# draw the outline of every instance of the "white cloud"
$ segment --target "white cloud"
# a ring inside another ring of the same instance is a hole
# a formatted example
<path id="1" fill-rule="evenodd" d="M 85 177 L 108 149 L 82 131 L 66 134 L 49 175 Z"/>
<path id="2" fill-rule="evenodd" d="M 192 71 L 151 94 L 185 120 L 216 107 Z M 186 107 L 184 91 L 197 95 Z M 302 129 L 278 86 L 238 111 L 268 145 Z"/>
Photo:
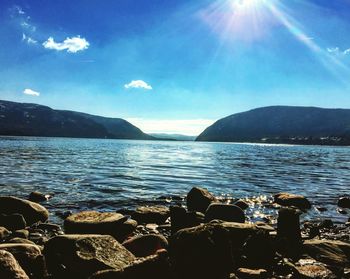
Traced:
<path id="1" fill-rule="evenodd" d="M 85 38 L 81 38 L 80 36 L 69 38 L 68 36 L 63 42 L 59 43 L 54 41 L 53 37 L 49 37 L 48 40 L 43 43 L 44 48 L 57 50 L 58 51 L 67 50 L 67 52 L 72 53 L 76 53 L 76 52 L 84 50 L 88 48 L 90 44 L 89 43 Z"/>
<path id="2" fill-rule="evenodd" d="M 40 96 L 40 92 L 35 91 L 31 89 L 26 89 L 23 91 L 23 95 L 24 94 L 32 96 Z"/>
<path id="3" fill-rule="evenodd" d="M 350 55 L 350 48 L 343 51 L 339 49 L 341 48 L 338 47 L 334 47 L 330 48 L 327 48 L 327 51 L 332 54 L 340 56 L 343 56 Z"/>
<path id="4" fill-rule="evenodd" d="M 30 37 L 23 33 L 22 36 L 22 41 L 24 41 L 28 43 L 29 44 L 37 44 L 37 41 L 34 39 Z"/>
<path id="5" fill-rule="evenodd" d="M 196 119 L 174 120 L 170 120 L 162 119 L 164 120 L 153 119 L 133 118 L 129 118 L 126 120 L 139 128 L 143 131 L 147 133 L 157 133 L 180 134 L 185 135 L 196 136 L 205 130 L 204 129 L 213 124 L 216 120 L 206 119 Z"/>
<path id="6" fill-rule="evenodd" d="M 134 80 L 129 83 L 130 84 L 126 84 L 123 86 L 127 89 L 133 88 L 140 89 L 152 90 L 153 89 L 152 86 L 141 80 Z"/>

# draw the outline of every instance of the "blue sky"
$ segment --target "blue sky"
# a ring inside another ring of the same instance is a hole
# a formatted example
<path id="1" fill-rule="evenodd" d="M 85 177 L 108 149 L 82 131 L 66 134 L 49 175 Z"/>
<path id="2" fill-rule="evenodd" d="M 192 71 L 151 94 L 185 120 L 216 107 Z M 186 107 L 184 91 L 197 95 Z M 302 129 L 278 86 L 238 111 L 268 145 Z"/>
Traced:
<path id="1" fill-rule="evenodd" d="M 58 0 L 54 1 L 40 0 L 1 0 L 0 5 L 0 98 L 14 101 L 39 103 L 59 109 L 75 110 L 105 116 L 125 118 L 147 132 L 163 132 L 195 135 L 219 118 L 235 113 L 262 106 L 275 105 L 293 105 L 350 108 L 350 1 L 302 0 L 168 0 Z"/>

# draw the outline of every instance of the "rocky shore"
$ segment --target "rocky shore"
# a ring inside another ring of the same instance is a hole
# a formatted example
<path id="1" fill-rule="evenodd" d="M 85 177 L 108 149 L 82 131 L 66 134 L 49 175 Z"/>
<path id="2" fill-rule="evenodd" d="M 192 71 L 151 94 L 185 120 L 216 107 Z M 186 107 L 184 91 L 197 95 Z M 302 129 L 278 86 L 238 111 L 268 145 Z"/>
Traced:
<path id="1" fill-rule="evenodd" d="M 269 206 L 277 207 L 276 223 L 267 219 L 266 222 L 250 222 L 244 212 L 250 208 L 249 202 L 242 200 L 229 202 L 217 198 L 205 189 L 195 187 L 187 194 L 185 206 L 180 203 L 169 206 L 159 205 L 141 206 L 131 210 L 118 209 L 114 212 L 83 211 L 63 214 L 63 226 L 49 222 L 50 213 L 43 205 L 51 196 L 35 192 L 30 194 L 28 200 L 7 196 L 0 197 L 0 279 L 37 279 L 41 278 L 64 279 L 117 279 L 121 278 L 134 279 L 200 279 L 259 278 L 350 278 L 350 223 L 334 224 L 331 219 L 300 222 L 300 216 L 308 211 L 313 204 L 304 196 L 287 193 L 277 193 Z M 341 197 L 335 206 L 344 211 L 350 207 L 350 197 Z"/>

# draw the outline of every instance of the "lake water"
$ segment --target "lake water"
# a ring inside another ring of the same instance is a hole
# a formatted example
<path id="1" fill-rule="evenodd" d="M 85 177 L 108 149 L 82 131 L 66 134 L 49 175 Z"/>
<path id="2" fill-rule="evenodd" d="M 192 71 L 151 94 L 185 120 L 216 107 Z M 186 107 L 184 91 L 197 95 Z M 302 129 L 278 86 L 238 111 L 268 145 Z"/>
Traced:
<path id="1" fill-rule="evenodd" d="M 46 205 L 53 213 L 52 220 L 58 211 L 92 209 L 109 211 L 141 204 L 164 203 L 172 203 L 171 196 L 182 197 L 194 186 L 201 186 L 207 188 L 216 195 L 228 198 L 250 198 L 254 196 L 266 203 L 274 193 L 284 191 L 306 195 L 316 207 L 324 207 L 328 210 L 322 213 L 314 208 L 306 215 L 311 218 L 331 217 L 337 221 L 343 221 L 348 217 L 337 212 L 336 202 L 339 196 L 348 195 L 350 191 L 350 148 L 342 147 L 298 146 L 218 143 L 147 141 L 83 139 L 13 137 L 0 137 L 0 194 L 27 197 L 31 191 L 56 194 Z M 251 219 L 258 219 L 265 214 L 271 214 L 271 209 L 255 204 L 247 213 Z"/>

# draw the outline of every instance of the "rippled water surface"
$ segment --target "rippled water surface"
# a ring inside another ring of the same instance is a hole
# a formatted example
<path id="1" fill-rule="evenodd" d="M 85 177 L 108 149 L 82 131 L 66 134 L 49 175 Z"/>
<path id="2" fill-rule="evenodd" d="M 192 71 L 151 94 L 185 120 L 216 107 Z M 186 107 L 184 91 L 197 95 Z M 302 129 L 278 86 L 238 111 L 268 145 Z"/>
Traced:
<path id="1" fill-rule="evenodd" d="M 322 206 L 328 209 L 325 213 L 321 213 L 314 209 L 308 214 L 313 217 L 330 216 L 339 220 L 347 216 L 337 213 L 335 205 L 338 197 L 350 193 L 350 149 L 345 147 L 293 146 L 241 144 L 184 142 L 112 140 L 84 139 L 9 137 L 0 137 L 0 194 L 8 194 L 26 197 L 32 190 L 55 194 L 53 199 L 46 205 L 53 210 L 63 210 L 94 209 L 113 210 L 127 206 L 132 206 L 149 202 L 155 202 L 162 196 L 183 196 L 194 186 L 202 186 L 219 196 L 242 198 L 257 196 L 267 199 L 274 193 L 285 191 L 306 195 L 316 207 Z M 252 208 L 250 214 L 258 216 L 259 210 Z"/>

